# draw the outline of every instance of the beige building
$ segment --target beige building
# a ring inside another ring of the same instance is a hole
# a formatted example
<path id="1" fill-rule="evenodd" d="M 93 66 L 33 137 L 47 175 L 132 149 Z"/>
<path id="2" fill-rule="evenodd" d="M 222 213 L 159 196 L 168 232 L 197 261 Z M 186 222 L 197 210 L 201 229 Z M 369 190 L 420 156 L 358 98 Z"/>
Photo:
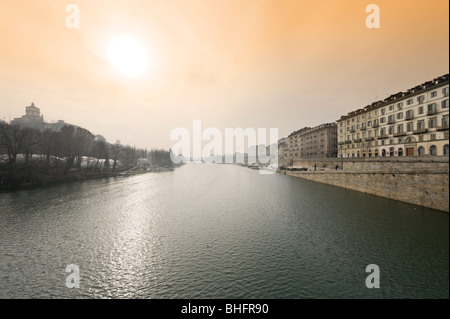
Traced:
<path id="1" fill-rule="evenodd" d="M 289 138 L 285 137 L 278 140 L 278 164 L 281 165 L 288 165 L 289 163 Z"/>
<path id="2" fill-rule="evenodd" d="M 401 156 L 449 155 L 449 75 L 447 74 L 410 89 L 390 96 L 385 100 L 372 103 L 364 108 L 349 113 L 337 121 L 338 135 L 338 156 L 347 157 Z"/>
<path id="3" fill-rule="evenodd" d="M 288 136 L 289 140 L 289 146 L 288 153 L 289 161 L 311 158 L 316 158 L 337 157 L 337 130 L 336 123 L 327 123 L 312 128 L 306 127 L 292 133 Z"/>

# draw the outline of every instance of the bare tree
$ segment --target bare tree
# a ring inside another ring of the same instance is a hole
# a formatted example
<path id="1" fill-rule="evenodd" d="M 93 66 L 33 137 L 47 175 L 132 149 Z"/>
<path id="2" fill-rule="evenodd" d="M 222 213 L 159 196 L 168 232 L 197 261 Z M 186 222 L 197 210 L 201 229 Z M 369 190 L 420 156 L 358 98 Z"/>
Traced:
<path id="1" fill-rule="evenodd" d="M 117 164 L 118 160 L 121 155 L 123 146 L 121 145 L 119 140 L 117 140 L 115 144 L 111 145 L 111 155 L 113 162 L 113 167 L 112 172 L 116 172 Z"/>
<path id="2" fill-rule="evenodd" d="M 4 123 L 0 123 L 0 145 L 6 152 L 6 158 L 3 160 L 7 163 L 8 175 L 7 179 L 9 183 L 12 183 L 14 179 L 14 174 L 16 169 L 17 161 L 17 157 L 19 153 L 23 150 L 25 138 L 25 131 L 16 125 L 11 125 Z"/>

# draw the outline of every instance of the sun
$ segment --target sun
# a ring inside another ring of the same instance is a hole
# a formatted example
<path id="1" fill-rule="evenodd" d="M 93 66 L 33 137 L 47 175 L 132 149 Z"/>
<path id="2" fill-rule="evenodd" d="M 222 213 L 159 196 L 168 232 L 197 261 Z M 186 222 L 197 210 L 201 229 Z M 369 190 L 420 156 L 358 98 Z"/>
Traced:
<path id="1" fill-rule="evenodd" d="M 149 65 L 149 59 L 147 51 L 145 47 L 140 40 L 130 35 L 122 35 L 114 37 L 109 41 L 107 49 L 107 58 L 112 65 L 121 73 L 130 77 L 137 77 L 142 75 L 147 72 Z"/>

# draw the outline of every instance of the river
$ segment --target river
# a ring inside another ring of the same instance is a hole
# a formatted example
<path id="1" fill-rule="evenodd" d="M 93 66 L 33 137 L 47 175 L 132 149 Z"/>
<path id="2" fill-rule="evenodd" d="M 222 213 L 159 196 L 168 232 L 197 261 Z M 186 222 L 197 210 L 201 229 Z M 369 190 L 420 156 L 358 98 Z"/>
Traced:
<path id="1" fill-rule="evenodd" d="M 169 172 L 73 183 L 36 189 L 0 193 L 0 298 L 284 298 L 449 298 L 449 214 L 443 212 L 279 174 L 261 175 L 256 171 L 234 165 L 188 164 Z M 370 263 L 379 266 L 380 288 L 366 288 L 366 268 Z M 71 264 L 79 266 L 80 288 L 66 288 L 66 267 Z"/>

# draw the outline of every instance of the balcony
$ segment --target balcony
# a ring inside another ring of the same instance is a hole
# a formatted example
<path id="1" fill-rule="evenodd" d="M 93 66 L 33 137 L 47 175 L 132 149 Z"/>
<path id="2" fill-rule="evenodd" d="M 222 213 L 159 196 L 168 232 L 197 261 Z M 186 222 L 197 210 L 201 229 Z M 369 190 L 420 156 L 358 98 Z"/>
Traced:
<path id="1" fill-rule="evenodd" d="M 407 113 L 405 117 L 405 120 L 410 120 L 414 119 L 414 115 L 413 114 L 409 114 Z"/>
<path id="2" fill-rule="evenodd" d="M 379 127 L 379 123 L 373 123 L 372 127 L 374 128 L 378 128 Z"/>
<path id="3" fill-rule="evenodd" d="M 367 129 L 366 126 L 361 126 L 360 130 L 363 131 L 365 131 Z"/>
<path id="4" fill-rule="evenodd" d="M 363 140 L 361 138 L 357 138 L 352 141 L 355 143 L 359 143 Z"/>
<path id="5" fill-rule="evenodd" d="M 399 137 L 407 135 L 406 134 L 406 132 L 404 131 L 400 132 L 398 132 L 393 134 L 394 136 L 395 137 Z"/>
<path id="6" fill-rule="evenodd" d="M 432 108 L 432 109 L 427 110 L 427 115 L 432 115 L 437 114 L 437 110 L 436 108 Z"/>
<path id="7" fill-rule="evenodd" d="M 345 140 L 345 144 L 350 144 L 353 142 L 351 140 L 347 140 L 346 142 Z"/>
<path id="8" fill-rule="evenodd" d="M 338 145 L 342 145 L 347 143 L 344 141 L 340 142 L 338 142 Z"/>
<path id="9" fill-rule="evenodd" d="M 353 129 L 350 129 L 351 134 L 352 133 L 356 132 L 355 131 L 354 127 Z"/>
<path id="10" fill-rule="evenodd" d="M 395 119 L 388 119 L 387 124 L 394 124 L 395 123 Z"/>
<path id="11" fill-rule="evenodd" d="M 373 141 L 374 139 L 374 137 L 369 137 L 365 138 L 365 141 Z"/>
<path id="12" fill-rule="evenodd" d="M 419 129 L 415 130 L 414 129 L 413 134 L 420 134 L 427 133 L 428 130 L 425 128 L 421 128 Z"/>
<path id="13" fill-rule="evenodd" d="M 449 130 L 449 125 L 447 124 L 448 125 L 438 126 L 437 125 L 436 130 L 439 131 Z"/>
<path id="14" fill-rule="evenodd" d="M 379 139 L 384 139 L 388 138 L 388 135 L 386 134 L 382 134 L 384 135 L 380 135 L 376 138 Z"/>

